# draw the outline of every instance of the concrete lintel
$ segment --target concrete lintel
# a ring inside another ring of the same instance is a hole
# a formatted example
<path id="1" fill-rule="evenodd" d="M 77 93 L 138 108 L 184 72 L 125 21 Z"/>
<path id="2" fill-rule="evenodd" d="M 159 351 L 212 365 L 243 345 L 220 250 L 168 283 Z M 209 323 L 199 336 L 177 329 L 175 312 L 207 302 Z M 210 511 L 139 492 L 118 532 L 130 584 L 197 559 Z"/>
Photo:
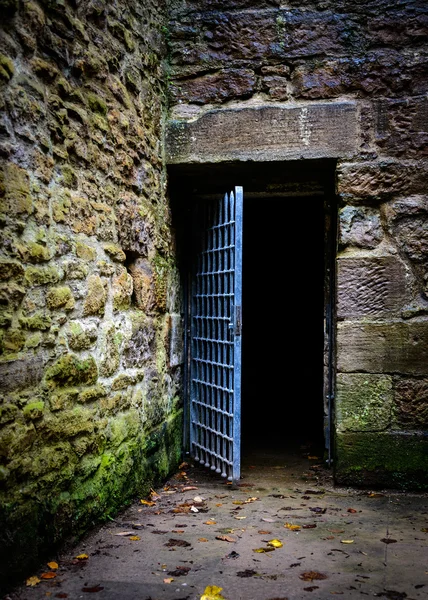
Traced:
<path id="1" fill-rule="evenodd" d="M 180 164 L 235 161 L 269 161 L 324 158 L 349 158 L 356 153 L 358 144 L 356 103 L 350 101 L 294 104 L 273 104 L 217 109 L 212 110 L 191 121 L 179 120 L 170 120 L 167 125 L 166 144 L 167 164 Z"/>

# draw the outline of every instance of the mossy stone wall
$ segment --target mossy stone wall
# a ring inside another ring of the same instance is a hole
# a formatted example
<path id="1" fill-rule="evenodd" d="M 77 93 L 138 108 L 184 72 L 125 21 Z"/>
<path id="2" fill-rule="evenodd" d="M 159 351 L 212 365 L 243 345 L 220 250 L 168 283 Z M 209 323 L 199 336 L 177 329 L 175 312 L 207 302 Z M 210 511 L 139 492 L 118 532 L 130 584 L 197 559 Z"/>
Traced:
<path id="1" fill-rule="evenodd" d="M 170 341 L 180 326 L 181 306 L 166 184 L 162 140 L 166 93 L 165 7 L 162 0 L 87 0 L 1 0 L 0 5 L 0 397 L 0 563 L 2 584 L 29 570 L 50 548 L 110 515 L 138 494 L 143 494 L 178 464 L 181 450 L 181 360 L 170 356 Z"/>

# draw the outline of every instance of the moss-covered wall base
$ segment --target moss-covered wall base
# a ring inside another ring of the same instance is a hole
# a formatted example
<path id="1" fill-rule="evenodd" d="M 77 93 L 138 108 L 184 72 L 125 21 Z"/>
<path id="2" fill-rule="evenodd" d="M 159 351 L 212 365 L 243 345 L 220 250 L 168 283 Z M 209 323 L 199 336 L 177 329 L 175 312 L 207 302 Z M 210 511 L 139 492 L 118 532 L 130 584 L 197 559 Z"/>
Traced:
<path id="1" fill-rule="evenodd" d="M 428 490 L 428 438 L 422 434 L 378 433 L 361 433 L 353 433 L 339 434 L 337 438 L 337 451 L 336 482 L 340 485 L 347 485 L 370 488 L 393 488 L 405 490 Z"/>
<path id="2" fill-rule="evenodd" d="M 76 477 L 68 489 L 62 493 L 30 498 L 22 497 L 21 502 L 16 501 L 5 506 L 0 518 L 0 563 L 6 579 L 2 578 L 1 586 L 6 586 L 40 564 L 40 560 L 47 558 L 66 540 L 75 542 L 88 528 L 113 516 L 129 502 L 139 496 L 144 497 L 152 487 L 165 480 L 171 470 L 177 468 L 181 458 L 182 440 L 182 412 L 180 411 L 145 436 L 137 435 L 119 448 L 117 453 L 103 453 L 91 477 Z"/>

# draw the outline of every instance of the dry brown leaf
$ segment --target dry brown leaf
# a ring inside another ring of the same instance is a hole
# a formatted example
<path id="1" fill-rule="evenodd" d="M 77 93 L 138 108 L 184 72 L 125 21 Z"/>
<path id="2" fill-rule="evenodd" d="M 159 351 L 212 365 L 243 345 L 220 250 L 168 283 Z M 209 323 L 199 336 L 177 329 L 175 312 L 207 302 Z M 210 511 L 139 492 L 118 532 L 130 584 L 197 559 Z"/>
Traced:
<path id="1" fill-rule="evenodd" d="M 209 539 L 205 538 L 201 537 L 203 538 L 198 538 L 198 541 L 201 542 L 208 542 L 208 540 Z"/>
<path id="2" fill-rule="evenodd" d="M 266 535 L 271 534 L 271 531 L 265 530 L 258 530 L 258 533 L 262 535 Z"/>
<path id="3" fill-rule="evenodd" d="M 41 580 L 36 576 L 30 576 L 26 581 L 26 586 L 31 587 L 33 587 L 37 585 Z"/>
<path id="4" fill-rule="evenodd" d="M 56 573 L 54 572 L 44 572 L 46 573 L 42 573 L 40 576 L 41 579 L 52 579 L 56 577 Z"/>
<path id="5" fill-rule="evenodd" d="M 357 510 L 352 508 L 348 508 L 347 511 L 348 513 L 352 513 L 353 514 L 358 512 Z"/>
<path id="6" fill-rule="evenodd" d="M 327 575 L 317 572 L 313 571 L 310 571 L 302 573 L 302 574 L 298 577 L 304 581 L 323 580 L 327 579 Z"/>
<path id="7" fill-rule="evenodd" d="M 217 538 L 216 539 L 223 541 L 230 542 L 236 542 L 236 539 L 231 536 L 225 535 L 219 535 L 215 537 Z"/>

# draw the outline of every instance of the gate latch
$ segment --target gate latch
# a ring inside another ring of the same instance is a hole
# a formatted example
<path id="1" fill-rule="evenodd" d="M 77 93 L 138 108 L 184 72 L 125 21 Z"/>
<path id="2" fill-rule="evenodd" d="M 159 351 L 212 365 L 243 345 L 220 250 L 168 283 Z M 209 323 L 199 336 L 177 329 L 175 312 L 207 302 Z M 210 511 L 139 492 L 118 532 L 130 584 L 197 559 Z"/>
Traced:
<path id="1" fill-rule="evenodd" d="M 234 307 L 234 324 L 232 321 L 229 325 L 229 329 L 233 329 L 234 330 L 234 334 L 235 336 L 239 336 L 241 335 L 242 327 L 242 315 L 241 306 L 238 305 Z"/>

